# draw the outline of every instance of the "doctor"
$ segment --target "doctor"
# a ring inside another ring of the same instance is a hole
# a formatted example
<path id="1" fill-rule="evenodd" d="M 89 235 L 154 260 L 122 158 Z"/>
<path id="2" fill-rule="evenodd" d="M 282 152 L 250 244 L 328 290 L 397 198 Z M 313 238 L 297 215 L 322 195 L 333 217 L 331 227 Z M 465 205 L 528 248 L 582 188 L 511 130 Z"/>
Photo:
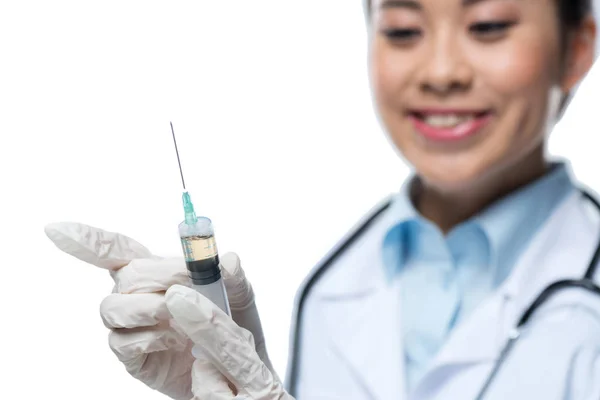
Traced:
<path id="1" fill-rule="evenodd" d="M 589 0 L 375 0 L 367 6 L 373 91 L 380 117 L 394 145 L 416 171 L 399 192 L 374 208 L 310 275 L 298 293 L 286 389 L 270 364 L 252 291 L 235 254 L 224 255 L 222 262 L 234 320 L 188 287 L 184 260 L 160 258 L 129 237 L 80 224 L 60 223 L 47 226 L 46 233 L 60 249 L 84 261 L 110 270 L 116 286 L 100 307 L 103 321 L 111 329 L 110 346 L 131 375 L 175 400 L 248 398 L 255 399 L 491 399 L 600 400 L 600 293 L 595 255 L 600 237 L 600 210 L 579 190 L 567 163 L 545 159 L 546 137 L 564 109 L 571 93 L 593 64 L 596 30 Z"/>

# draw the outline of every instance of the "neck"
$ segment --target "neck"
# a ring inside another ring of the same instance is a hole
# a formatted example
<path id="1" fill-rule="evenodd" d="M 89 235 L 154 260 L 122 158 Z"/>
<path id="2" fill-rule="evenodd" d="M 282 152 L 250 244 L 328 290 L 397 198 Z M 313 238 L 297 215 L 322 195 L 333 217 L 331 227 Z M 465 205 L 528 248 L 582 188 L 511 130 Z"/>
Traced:
<path id="1" fill-rule="evenodd" d="M 543 153 L 543 146 L 522 161 L 506 169 L 487 176 L 472 186 L 454 191 L 448 191 L 440 190 L 433 185 L 422 182 L 416 201 L 416 205 L 420 213 L 426 218 L 435 224 L 445 233 L 449 231 L 455 226 L 474 216 L 502 197 L 537 179 L 546 173 L 548 166 Z"/>

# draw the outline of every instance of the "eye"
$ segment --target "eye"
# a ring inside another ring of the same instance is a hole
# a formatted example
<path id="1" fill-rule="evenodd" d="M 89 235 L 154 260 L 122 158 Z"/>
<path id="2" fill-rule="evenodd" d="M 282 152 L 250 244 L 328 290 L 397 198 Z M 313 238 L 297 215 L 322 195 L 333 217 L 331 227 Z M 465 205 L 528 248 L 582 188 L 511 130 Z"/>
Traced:
<path id="1" fill-rule="evenodd" d="M 485 39 L 494 38 L 500 37 L 505 34 L 507 30 L 516 23 L 509 21 L 490 21 L 488 22 L 482 22 L 471 25 L 469 29 L 470 32 L 477 36 Z"/>
<path id="2" fill-rule="evenodd" d="M 400 43 L 405 42 L 409 42 L 419 37 L 421 33 L 418 29 L 397 29 L 394 28 L 382 30 L 382 34 L 391 41 Z"/>

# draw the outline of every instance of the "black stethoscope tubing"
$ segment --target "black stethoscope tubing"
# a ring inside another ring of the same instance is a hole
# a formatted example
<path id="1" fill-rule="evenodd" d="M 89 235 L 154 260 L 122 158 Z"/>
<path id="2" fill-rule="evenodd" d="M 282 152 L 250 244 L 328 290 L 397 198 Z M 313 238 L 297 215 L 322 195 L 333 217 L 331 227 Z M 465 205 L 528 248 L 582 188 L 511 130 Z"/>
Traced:
<path id="1" fill-rule="evenodd" d="M 354 243 L 390 205 L 389 200 L 378 209 L 361 225 L 330 255 L 315 269 L 315 273 L 308 279 L 297 301 L 296 313 L 294 317 L 293 336 L 289 355 L 290 363 L 287 380 L 287 390 L 290 395 L 297 396 L 298 383 L 297 379 L 300 360 L 300 335 L 304 305 L 310 291 L 314 285 L 340 255 Z M 514 345 L 520 336 L 520 331 L 530 320 L 535 311 L 553 295 L 564 289 L 579 288 L 600 296 L 600 287 L 593 280 L 600 257 L 600 238 L 584 275 L 581 279 L 559 280 L 546 287 L 530 305 L 522 315 L 512 332 L 497 361 L 479 393 L 476 400 L 482 399 Z M 600 213 L 600 203 L 586 190 L 580 189 L 581 194 L 590 201 Z"/>

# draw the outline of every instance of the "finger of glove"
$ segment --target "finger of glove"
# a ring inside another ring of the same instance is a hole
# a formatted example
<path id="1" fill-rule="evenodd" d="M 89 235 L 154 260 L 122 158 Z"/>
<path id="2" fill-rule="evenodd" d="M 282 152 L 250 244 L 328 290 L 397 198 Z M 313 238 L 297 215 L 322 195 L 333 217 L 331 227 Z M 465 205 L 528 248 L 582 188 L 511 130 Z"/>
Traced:
<path id="1" fill-rule="evenodd" d="M 135 358 L 122 362 L 126 369 L 132 376 L 141 381 L 151 388 L 160 392 L 175 400 L 189 400 L 193 395 L 191 390 L 192 382 L 192 376 L 191 372 L 194 359 L 191 353 L 192 342 L 188 340 L 188 345 L 183 351 L 161 351 L 142 354 Z"/>
<path id="2" fill-rule="evenodd" d="M 80 223 L 64 222 L 46 224 L 45 231 L 48 238 L 62 251 L 80 260 L 104 269 L 115 270 L 125 265 L 135 258 L 153 258 L 152 253 L 141 244 L 133 239 L 121 234 L 107 231 Z"/>
<path id="3" fill-rule="evenodd" d="M 209 359 L 197 358 L 194 362 L 192 369 L 192 391 L 194 395 L 194 400 L 232 400 L 236 397 L 229 385 L 227 378 L 215 366 Z"/>
<path id="4" fill-rule="evenodd" d="M 113 293 L 129 294 L 136 293 L 141 293 L 164 292 L 171 286 L 175 284 L 186 286 L 191 286 L 184 259 L 180 257 L 172 257 L 174 258 L 135 259 L 123 267 L 116 271 L 111 272 L 115 285 Z"/>
<path id="5" fill-rule="evenodd" d="M 175 285 L 165 293 L 166 303 L 170 313 L 189 338 L 199 347 L 229 381 L 233 383 L 238 390 L 243 390 L 253 398 L 268 398 L 274 394 L 279 392 L 283 393 L 281 386 L 256 352 L 252 342 L 247 340 L 249 332 L 240 327 L 221 310 L 209 300 L 192 289 L 181 286 Z"/>
<path id="6" fill-rule="evenodd" d="M 254 303 L 254 295 L 251 284 L 246 277 L 244 270 L 242 269 L 239 257 L 236 253 L 230 252 L 223 255 L 220 259 L 222 270 L 222 274 L 228 297 L 231 310 L 243 310 Z"/>
<path id="7" fill-rule="evenodd" d="M 165 301 L 164 294 L 160 293 L 141 293 L 136 295 L 122 294 L 112 294 L 104 298 L 100 305 L 100 315 L 105 326 L 110 329 L 127 328 L 150 327 L 171 319 L 171 316 L 166 306 Z"/>
<path id="8" fill-rule="evenodd" d="M 170 327 L 170 322 L 166 321 L 152 327 L 146 327 L 127 329 L 118 329 L 110 331 L 109 340 L 109 345 L 112 350 L 120 361 L 125 363 L 134 360 L 139 359 L 141 355 L 167 350 L 178 351 L 184 351 L 189 342 L 188 338 Z"/>

